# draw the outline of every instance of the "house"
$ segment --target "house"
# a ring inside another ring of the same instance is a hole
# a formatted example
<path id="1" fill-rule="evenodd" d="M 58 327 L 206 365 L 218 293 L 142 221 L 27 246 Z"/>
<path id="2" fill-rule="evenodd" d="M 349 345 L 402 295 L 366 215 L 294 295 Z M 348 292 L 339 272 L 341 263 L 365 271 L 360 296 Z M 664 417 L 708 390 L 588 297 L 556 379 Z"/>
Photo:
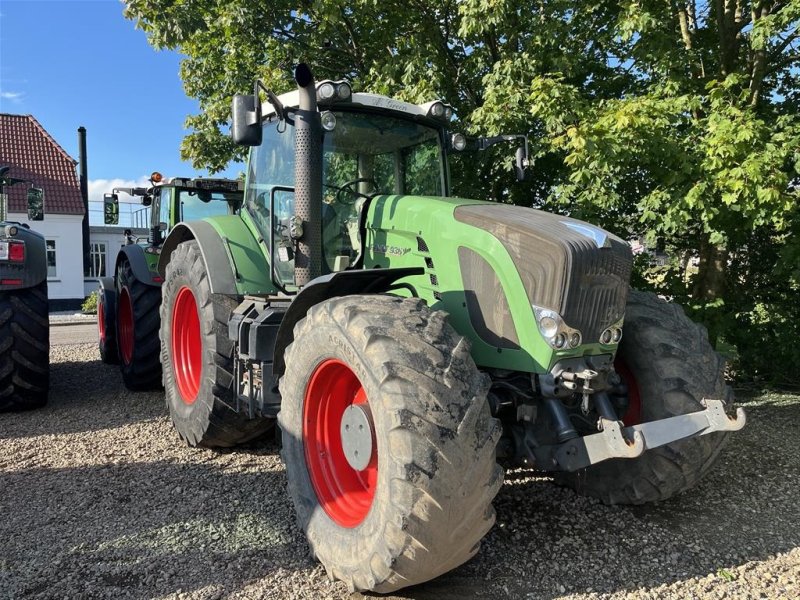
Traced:
<path id="1" fill-rule="evenodd" d="M 26 195 L 28 186 L 20 184 L 7 188 L 8 200 L 8 219 L 28 224 L 46 237 L 48 269 L 48 292 L 51 310 L 78 308 L 84 299 L 84 268 L 83 223 L 86 212 L 76 171 L 77 162 L 55 141 L 32 115 L 23 115 L 0 113 L 0 165 L 9 166 L 8 176 L 34 181 L 34 186 L 44 189 L 44 221 L 28 222 Z"/>
<path id="2" fill-rule="evenodd" d="M 99 277 L 113 277 L 116 258 L 122 246 L 126 243 L 127 237 L 126 232 L 130 232 L 134 238 L 146 238 L 148 234 L 148 228 L 117 226 L 90 226 L 90 267 L 84 282 L 84 292 L 87 296 L 99 288 Z"/>

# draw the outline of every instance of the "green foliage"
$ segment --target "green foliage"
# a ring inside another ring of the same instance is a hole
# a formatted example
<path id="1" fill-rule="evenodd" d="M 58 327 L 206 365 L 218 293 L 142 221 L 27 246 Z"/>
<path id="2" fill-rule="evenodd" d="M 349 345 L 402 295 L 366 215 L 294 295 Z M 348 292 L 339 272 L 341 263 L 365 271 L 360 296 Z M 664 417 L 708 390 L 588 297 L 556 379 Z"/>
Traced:
<path id="1" fill-rule="evenodd" d="M 82 303 L 81 310 L 84 314 L 97 314 L 99 294 L 99 291 L 95 291 L 85 298 L 84 302 Z"/>
<path id="2" fill-rule="evenodd" d="M 636 280 L 685 303 L 709 326 L 712 339 L 735 340 L 742 361 L 739 373 L 780 380 L 760 366 L 745 333 L 756 329 L 767 347 L 781 345 L 788 324 L 797 323 L 792 297 L 796 297 L 798 249 L 791 234 L 797 223 L 800 171 L 800 0 L 713 2 L 645 0 L 588 2 L 497 0 L 446 0 L 435 5 L 421 0 L 272 2 L 267 6 L 256 0 L 126 0 L 125 14 L 144 30 L 155 48 L 178 48 L 186 57 L 180 70 L 187 94 L 200 100 L 201 115 L 189 116 L 182 154 L 197 166 L 217 170 L 244 155 L 226 137 L 232 94 L 251 90 L 255 76 L 279 94 L 292 88 L 291 65 L 309 61 L 319 78 L 350 78 L 356 90 L 385 93 L 414 103 L 440 96 L 453 104 L 459 116 L 453 127 L 472 134 L 530 133 L 535 162 L 525 183 L 513 182 L 513 149 L 496 146 L 479 156 L 454 156 L 452 167 L 456 194 L 560 211 L 598 223 L 625 237 L 641 236 L 673 258 L 667 267 L 642 266 Z M 744 264 L 742 255 L 775 252 L 763 265 Z"/>

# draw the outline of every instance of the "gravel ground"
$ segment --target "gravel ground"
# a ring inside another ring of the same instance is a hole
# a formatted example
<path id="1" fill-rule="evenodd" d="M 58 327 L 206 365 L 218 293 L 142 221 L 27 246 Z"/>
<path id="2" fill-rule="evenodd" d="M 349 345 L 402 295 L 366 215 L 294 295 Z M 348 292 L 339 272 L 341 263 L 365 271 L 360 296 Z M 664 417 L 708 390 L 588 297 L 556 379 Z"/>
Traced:
<path id="1" fill-rule="evenodd" d="M 37 412 L 0 417 L 0 598 L 348 598 L 343 585 L 327 581 L 323 569 L 310 560 L 303 537 L 297 532 L 285 488 L 285 476 L 274 442 L 264 441 L 233 451 L 196 450 L 181 446 L 166 417 L 161 394 L 125 392 L 117 368 L 101 364 L 94 344 L 52 346 L 53 387 L 50 406 Z M 499 519 L 476 559 L 433 582 L 400 593 L 392 598 L 800 598 L 800 447 L 800 395 L 763 395 L 739 398 L 748 411 L 749 425 L 732 439 L 713 472 L 694 491 L 659 505 L 634 508 L 606 507 L 524 472 L 510 472 L 495 503 Z"/>

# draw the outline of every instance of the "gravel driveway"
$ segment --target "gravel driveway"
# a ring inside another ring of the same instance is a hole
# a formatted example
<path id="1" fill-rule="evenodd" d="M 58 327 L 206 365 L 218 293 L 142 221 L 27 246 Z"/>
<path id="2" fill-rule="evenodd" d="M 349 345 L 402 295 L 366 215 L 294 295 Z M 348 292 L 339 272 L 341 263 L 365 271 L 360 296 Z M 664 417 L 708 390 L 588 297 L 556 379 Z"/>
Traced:
<path id="1" fill-rule="evenodd" d="M 329 582 L 322 568 L 309 559 L 304 539 L 297 531 L 285 489 L 285 475 L 274 443 L 264 441 L 233 451 L 196 450 L 181 446 L 166 417 L 161 393 L 129 393 L 123 388 L 117 368 L 101 364 L 94 344 L 52 346 L 52 403 L 42 411 L 0 416 L 0 598 L 347 598 L 343 585 Z M 732 439 L 714 471 L 692 492 L 659 505 L 635 508 L 606 507 L 523 472 L 510 472 L 495 503 L 499 519 L 475 560 L 429 584 L 402 592 L 393 598 L 746 598 L 800 598 L 800 395 L 739 396 L 748 411 L 749 425 Z"/>

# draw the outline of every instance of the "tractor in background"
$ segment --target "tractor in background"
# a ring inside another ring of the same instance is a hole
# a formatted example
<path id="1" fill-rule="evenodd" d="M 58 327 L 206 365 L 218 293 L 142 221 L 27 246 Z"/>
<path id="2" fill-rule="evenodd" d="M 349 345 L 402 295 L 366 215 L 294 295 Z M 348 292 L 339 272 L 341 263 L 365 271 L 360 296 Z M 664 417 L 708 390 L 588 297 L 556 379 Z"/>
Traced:
<path id="1" fill-rule="evenodd" d="M 49 388 L 49 318 L 47 284 L 47 259 L 45 238 L 26 224 L 7 220 L 8 209 L 6 188 L 18 184 L 29 184 L 27 199 L 29 221 L 41 221 L 44 217 L 43 190 L 32 186 L 32 181 L 9 176 L 10 167 L 4 165 L 0 170 L 0 412 L 35 409 L 47 403 Z"/>
<path id="2" fill-rule="evenodd" d="M 116 188 L 104 196 L 104 223 L 119 224 L 119 193 L 139 198 L 149 214 L 149 236 L 143 240 L 128 234 L 115 260 L 113 277 L 101 278 L 98 302 L 98 324 L 99 348 L 102 361 L 108 364 L 119 364 L 124 384 L 131 390 L 155 389 L 161 387 L 160 343 L 159 338 L 161 291 L 162 278 L 156 268 L 162 245 L 168 232 L 180 221 L 200 219 L 217 215 L 232 215 L 239 209 L 242 199 L 242 183 L 235 180 L 203 178 L 175 178 L 165 181 L 160 173 L 154 172 L 150 178 L 151 187 Z"/>
<path id="3" fill-rule="evenodd" d="M 640 503 L 666 499 L 695 485 L 715 460 L 729 432 L 744 426 L 744 413 L 727 416 L 732 398 L 723 376 L 723 362 L 710 345 L 704 330 L 690 321 L 679 307 L 628 288 L 633 257 L 627 242 L 587 222 L 528 208 L 452 197 L 447 154 L 517 141 L 517 175 L 530 166 L 524 135 L 471 140 L 449 131 L 453 108 L 439 100 L 417 105 L 374 94 L 353 93 L 347 81 L 316 81 L 306 64 L 295 68 L 296 91 L 278 96 L 257 82 L 253 94 L 233 98 L 233 141 L 251 147 L 242 211 L 175 225 L 161 248 L 157 269 L 162 278 L 161 351 L 166 399 L 177 434 L 190 445 L 217 447 L 239 444 L 264 433 L 278 417 L 289 495 L 312 552 L 330 574 L 352 589 L 386 592 L 427 581 L 460 565 L 474 555 L 496 518 L 491 504 L 504 479 L 498 458 L 554 475 L 557 482 L 608 503 Z"/>

